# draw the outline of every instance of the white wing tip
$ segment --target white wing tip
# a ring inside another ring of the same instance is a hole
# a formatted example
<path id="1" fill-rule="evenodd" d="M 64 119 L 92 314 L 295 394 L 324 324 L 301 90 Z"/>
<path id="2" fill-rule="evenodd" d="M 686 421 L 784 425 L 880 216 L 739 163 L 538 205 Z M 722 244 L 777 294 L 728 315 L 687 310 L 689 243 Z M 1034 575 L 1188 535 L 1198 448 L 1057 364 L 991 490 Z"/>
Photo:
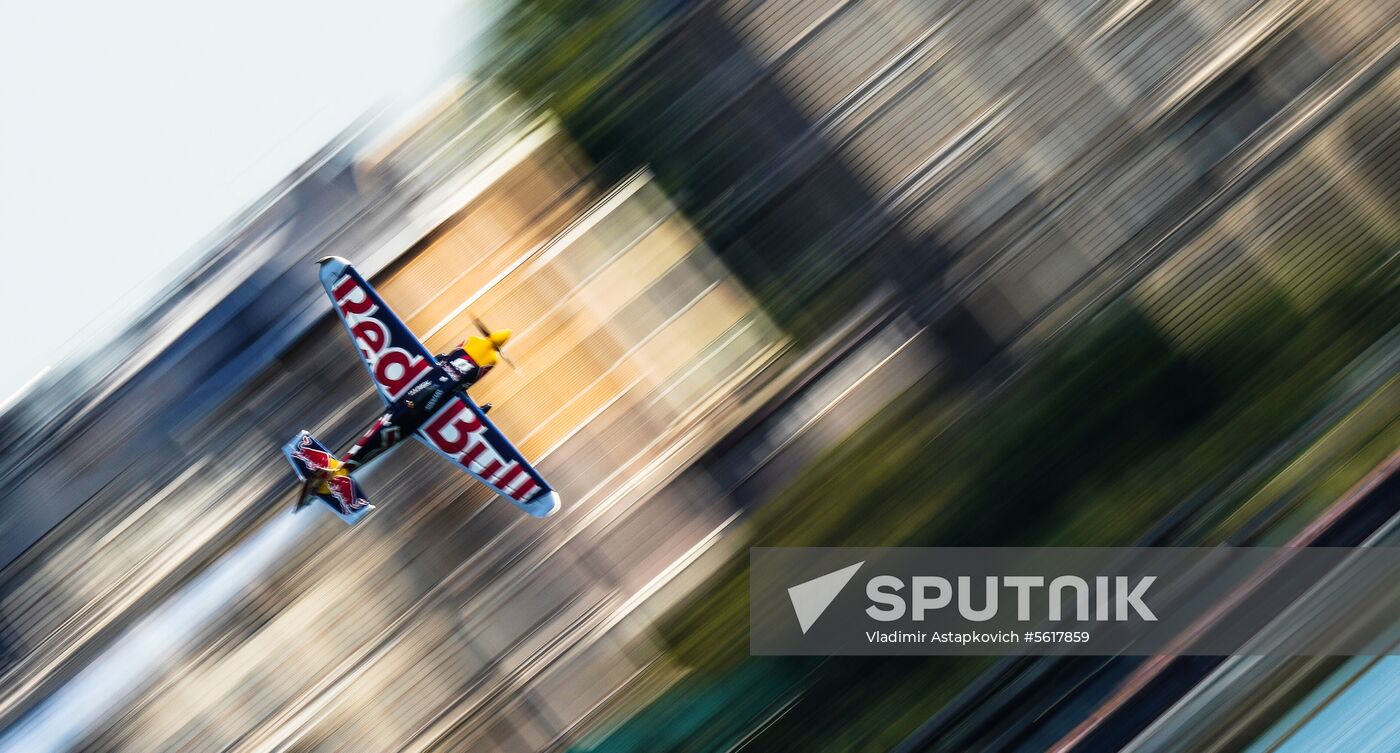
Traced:
<path id="1" fill-rule="evenodd" d="M 561 508 L 562 504 L 561 499 L 557 491 L 551 491 L 546 495 L 532 503 L 528 512 L 533 516 L 539 518 L 545 518 L 554 514 Z"/>
<path id="2" fill-rule="evenodd" d="M 352 265 L 348 260 L 337 256 L 327 256 L 320 259 L 316 262 L 320 268 L 319 276 L 323 284 L 329 292 L 331 288 Z"/>

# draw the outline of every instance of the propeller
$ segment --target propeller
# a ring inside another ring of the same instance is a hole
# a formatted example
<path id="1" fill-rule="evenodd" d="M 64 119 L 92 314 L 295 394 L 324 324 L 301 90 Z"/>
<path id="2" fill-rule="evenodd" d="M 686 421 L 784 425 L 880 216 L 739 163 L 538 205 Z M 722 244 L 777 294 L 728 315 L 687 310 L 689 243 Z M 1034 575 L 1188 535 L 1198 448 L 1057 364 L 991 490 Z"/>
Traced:
<path id="1" fill-rule="evenodd" d="M 474 324 L 482 336 L 489 341 L 491 337 L 491 331 L 480 318 L 473 314 L 471 318 Z M 518 366 L 504 354 L 504 345 L 495 347 L 500 360 L 502 361 L 513 370 L 518 371 Z"/>

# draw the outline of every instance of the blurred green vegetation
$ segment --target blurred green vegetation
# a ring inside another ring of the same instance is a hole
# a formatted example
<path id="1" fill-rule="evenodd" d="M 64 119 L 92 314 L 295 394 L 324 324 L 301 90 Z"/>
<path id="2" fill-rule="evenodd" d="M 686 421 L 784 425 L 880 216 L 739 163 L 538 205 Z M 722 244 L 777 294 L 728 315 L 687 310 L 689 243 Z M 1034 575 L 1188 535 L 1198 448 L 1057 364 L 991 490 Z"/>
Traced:
<path id="1" fill-rule="evenodd" d="M 595 163 L 599 182 L 608 185 L 645 166 L 765 308 L 767 314 L 801 343 L 819 339 L 877 285 L 891 277 L 914 284 L 935 278 L 941 266 L 936 254 L 886 232 L 884 241 L 852 243 L 852 227 L 865 223 L 875 201 L 838 159 L 809 137 L 812 125 L 782 93 L 758 73 L 758 64 L 729 33 L 701 19 L 668 44 L 667 23 L 695 4 L 692 0 L 624 0 L 614 3 L 511 0 L 497 28 L 491 71 L 536 105 L 550 109 Z M 789 163 L 781 159 L 792 150 L 812 153 Z M 781 172 L 773 185 L 761 185 Z M 877 250 L 880 242 L 897 248 Z"/>
<path id="2" fill-rule="evenodd" d="M 510 0 L 502 9 L 491 53 L 493 74 L 530 99 L 556 112 L 566 122 L 573 122 L 607 80 L 627 64 L 666 15 L 667 4 L 650 0 Z"/>
<path id="3" fill-rule="evenodd" d="M 1132 545 L 1183 502 L 1272 449 L 1338 394 L 1337 374 L 1400 323 L 1400 289 L 1385 247 L 1378 245 L 1329 292 L 1301 306 L 1288 297 L 1287 279 L 1266 281 L 1218 309 L 1205 328 L 1210 336 L 1189 350 L 1177 346 L 1131 300 L 1123 300 L 1065 332 L 1011 382 L 990 395 L 952 394 L 931 379 L 898 398 L 873 421 L 810 468 L 797 483 L 753 514 L 744 531 L 753 546 L 1024 545 Z M 764 710 L 801 702 L 801 713 L 784 715 L 764 726 L 765 750 L 881 750 L 906 736 L 952 697 L 988 663 L 979 658 L 772 659 L 747 656 L 747 557 L 732 560 L 662 627 L 678 662 L 695 670 L 648 711 L 625 728 L 634 736 L 664 716 L 698 713 L 687 700 L 701 687 L 708 698 L 730 687 L 729 710 L 742 709 L 747 721 L 710 719 L 703 725 L 710 740 L 727 726 L 733 736 L 761 721 Z M 1359 409 L 1298 456 L 1317 455 L 1297 500 L 1328 503 L 1395 449 L 1397 417 Z M 1193 540 L 1167 537 L 1161 544 L 1216 544 L 1245 520 L 1236 510 L 1257 510 L 1270 477 L 1199 514 L 1219 517 L 1221 525 Z M 1311 515 L 1276 514 L 1274 535 L 1287 536 Z M 1393 408 L 1395 397 L 1381 390 L 1366 405 Z M 677 744 L 668 750 L 704 750 L 706 745 Z M 638 749 L 604 744 L 598 750 Z"/>
<path id="4" fill-rule="evenodd" d="M 746 521 L 741 532 L 753 546 L 929 545 L 1128 545 L 1152 534 L 1163 544 L 1219 544 L 1253 521 L 1262 542 L 1282 541 L 1394 450 L 1400 431 L 1394 382 L 1352 411 L 1319 441 L 1283 454 L 1257 482 L 1232 488 L 1240 473 L 1269 454 L 1344 390 L 1347 367 L 1400 324 L 1395 257 L 1395 217 L 1372 217 L 1360 222 L 1373 230 L 1344 237 L 1324 223 L 1319 236 L 1284 236 L 1241 278 L 1210 280 L 1166 313 L 1130 296 L 1061 332 L 1004 385 L 949 384 L 930 378 L 901 396 Z M 699 138 L 684 128 L 713 116 L 736 73 L 692 96 L 697 80 L 727 54 L 722 38 L 675 64 L 636 65 L 666 19 L 682 2 L 565 3 L 560 0 L 515 0 L 507 14 L 500 49 L 502 78 L 556 112 L 609 178 L 646 165 L 775 317 L 802 341 L 818 337 L 883 276 L 837 251 L 840 224 L 860 199 L 838 172 L 815 177 L 837 198 L 818 206 L 807 194 L 764 205 L 765 223 L 754 230 L 748 208 L 720 211 L 737 184 L 803 126 L 800 118 L 765 99 L 765 109 L 727 111 Z M 709 750 L 728 747 L 746 735 L 752 750 L 885 750 L 905 737 L 991 663 L 983 658 L 756 658 L 747 656 L 747 556 L 729 561 L 661 627 L 676 662 L 692 671 L 654 703 L 584 746 L 591 750 Z M 1193 499 L 1189 527 L 1163 528 L 1162 521 Z M 938 261 L 930 254 L 915 277 L 937 279 Z M 900 245 L 879 258 L 910 258 Z"/>
<path id="5" fill-rule="evenodd" d="M 1361 402 L 1320 439 L 1300 453 L 1280 471 L 1218 522 L 1208 540 L 1219 541 L 1239 534 L 1239 524 L 1254 517 L 1261 530 L 1258 536 L 1248 537 L 1251 543 L 1264 546 L 1285 544 L 1289 535 L 1302 528 L 1394 453 L 1400 445 L 1400 379 L 1392 379 L 1368 399 Z"/>

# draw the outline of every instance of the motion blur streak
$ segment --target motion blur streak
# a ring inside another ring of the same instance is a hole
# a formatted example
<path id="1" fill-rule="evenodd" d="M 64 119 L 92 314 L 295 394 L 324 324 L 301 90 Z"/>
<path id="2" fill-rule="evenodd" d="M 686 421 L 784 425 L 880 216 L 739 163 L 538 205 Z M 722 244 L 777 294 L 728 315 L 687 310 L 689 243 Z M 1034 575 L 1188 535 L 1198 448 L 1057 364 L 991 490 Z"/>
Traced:
<path id="1" fill-rule="evenodd" d="M 1400 695 L 1394 691 L 1400 686 L 1400 657 L 1389 656 L 1381 658 L 1368 657 L 1352 660 L 1351 666 L 1321 685 L 1290 714 L 1279 720 L 1278 729 L 1271 730 L 1242 753 L 1311 753 L 1315 751 L 1336 750 L 1351 753 L 1386 753 L 1395 750 L 1400 739 Z"/>
<path id="2" fill-rule="evenodd" d="M 294 515 L 289 512 L 275 518 L 236 546 L 150 614 L 131 627 L 84 668 L 0 738 L 0 753 L 43 753 L 68 749 L 113 710 L 114 705 L 148 681 L 227 605 L 266 574 L 272 565 L 315 523 L 325 524 L 326 515 Z"/>
<path id="3" fill-rule="evenodd" d="M 1367 680 L 1329 706 L 1308 693 L 1388 674 L 1332 656 L 1289 662 L 1066 657 L 875 660 L 748 656 L 747 549 L 752 546 L 1066 546 L 1363 545 L 1400 518 L 1400 14 L 1395 0 L 697 0 L 492 0 L 492 63 L 413 107 L 362 118 L 226 225 L 122 334 L 49 371 L 0 414 L 0 729 L 87 751 L 439 751 L 1043 753 L 1047 750 L 1236 753 L 1280 720 L 1327 722 L 1372 703 Z M 349 257 L 434 353 L 454 348 L 476 317 L 516 332 L 509 349 L 520 371 L 496 370 L 472 392 L 566 501 L 558 517 L 529 521 L 413 441 L 360 478 L 378 509 L 351 531 L 321 515 L 255 582 L 206 613 L 183 602 L 202 570 L 279 527 L 292 491 L 277 446 L 303 427 L 339 449 L 383 411 L 315 276 L 315 258 Z M 183 647 L 145 657 L 124 640 L 155 611 L 183 615 Z M 110 650 L 138 669 L 111 688 L 92 680 Z M 57 710 L 101 693 L 60 736 Z"/>

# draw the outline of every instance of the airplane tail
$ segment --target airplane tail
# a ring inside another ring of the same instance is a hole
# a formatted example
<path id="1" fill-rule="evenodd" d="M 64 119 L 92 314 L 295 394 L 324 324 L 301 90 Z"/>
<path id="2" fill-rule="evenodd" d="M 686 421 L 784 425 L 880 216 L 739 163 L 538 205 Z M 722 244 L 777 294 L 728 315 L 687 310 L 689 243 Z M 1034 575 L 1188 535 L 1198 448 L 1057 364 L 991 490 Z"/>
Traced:
<path id="1" fill-rule="evenodd" d="M 297 505 L 298 510 L 312 497 L 319 498 L 329 506 L 334 513 L 348 524 L 354 524 L 375 508 L 369 502 L 355 481 L 328 449 L 306 430 L 302 430 L 283 447 L 283 452 L 297 476 L 303 483 L 303 494 Z"/>

